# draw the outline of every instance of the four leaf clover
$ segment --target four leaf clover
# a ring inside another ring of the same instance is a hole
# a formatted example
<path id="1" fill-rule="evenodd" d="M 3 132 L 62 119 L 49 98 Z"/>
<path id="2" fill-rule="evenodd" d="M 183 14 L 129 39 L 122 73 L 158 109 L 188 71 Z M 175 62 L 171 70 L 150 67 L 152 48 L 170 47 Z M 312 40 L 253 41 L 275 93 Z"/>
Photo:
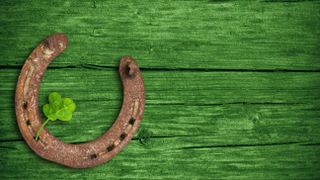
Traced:
<path id="1" fill-rule="evenodd" d="M 48 101 L 49 99 L 49 104 L 45 104 L 43 107 L 43 111 L 47 119 L 38 130 L 36 134 L 35 140 L 38 140 L 40 133 L 45 125 L 50 121 L 54 121 L 58 120 L 65 121 L 70 121 L 72 118 L 72 114 L 75 110 L 76 109 L 76 105 L 72 99 L 70 98 L 66 98 L 62 97 L 59 93 L 55 92 L 52 92 L 49 96 Z"/>

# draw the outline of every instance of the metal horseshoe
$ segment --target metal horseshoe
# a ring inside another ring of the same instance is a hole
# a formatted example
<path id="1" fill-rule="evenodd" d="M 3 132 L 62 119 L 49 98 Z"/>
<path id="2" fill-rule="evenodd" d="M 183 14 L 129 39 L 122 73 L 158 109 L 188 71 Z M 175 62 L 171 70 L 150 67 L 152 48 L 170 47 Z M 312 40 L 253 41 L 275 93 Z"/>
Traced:
<path id="1" fill-rule="evenodd" d="M 110 129 L 101 136 L 95 140 L 80 144 L 69 144 L 60 140 L 44 128 L 41 133 L 37 142 L 34 137 L 38 129 L 42 124 L 38 106 L 38 98 L 40 83 L 44 73 L 51 61 L 65 49 L 68 41 L 67 37 L 61 33 L 57 33 L 48 37 L 37 46 L 29 56 L 24 64 L 19 77 L 16 88 L 15 103 L 15 107 L 18 125 L 23 137 L 31 149 L 37 154 L 43 158 L 60 164 L 74 168 L 85 168 L 97 166 L 108 161 L 118 153 L 127 145 L 134 135 L 143 117 L 145 100 L 144 93 L 144 85 L 141 73 L 138 64 L 133 58 L 126 56 L 120 60 L 119 71 L 123 86 L 123 101 L 120 113 Z"/>

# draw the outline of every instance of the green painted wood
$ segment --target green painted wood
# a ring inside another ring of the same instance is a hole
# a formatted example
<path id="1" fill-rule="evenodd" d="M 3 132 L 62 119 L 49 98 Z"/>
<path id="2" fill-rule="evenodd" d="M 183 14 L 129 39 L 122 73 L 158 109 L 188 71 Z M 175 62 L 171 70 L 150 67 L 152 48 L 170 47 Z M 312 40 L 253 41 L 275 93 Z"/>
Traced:
<path id="1" fill-rule="evenodd" d="M 57 66 L 78 66 L 91 64 L 116 67 L 120 56 L 128 54 L 136 57 L 142 67 L 152 68 L 223 69 L 279 69 L 302 70 L 320 70 L 319 48 L 320 20 L 319 1 L 297 1 L 277 3 L 259 0 L 225 1 L 218 0 L 182 1 L 163 0 L 154 2 L 132 1 L 81 1 L 73 0 L 49 1 L 33 0 L 31 1 L 0 1 L 0 18 L 1 27 L 0 46 L 0 65 L 20 66 L 25 58 L 40 40 L 54 32 L 65 32 L 70 40 L 69 46 L 61 57 L 52 65 Z"/>
<path id="2" fill-rule="evenodd" d="M 319 179 L 320 175 L 320 97 L 319 93 L 320 87 L 320 2 L 314 1 L 224 0 L 177 1 L 163 0 L 154 2 L 144 1 L 78 1 L 72 0 L 49 2 L 37 0 L 27 1 L 0 1 L 0 179 L 41 179 L 45 178 L 58 179 L 187 179 Z M 145 115 L 139 131 L 129 145 L 121 153 L 108 163 L 98 167 L 84 170 L 75 170 L 58 165 L 42 159 L 33 153 L 24 142 L 18 129 L 14 109 L 14 91 L 20 69 L 29 53 L 39 41 L 53 32 L 65 32 L 70 40 L 68 48 L 50 66 L 44 77 L 41 85 L 39 103 L 44 104 L 49 93 L 53 91 L 57 91 L 75 100 L 78 106 L 73 119 L 70 123 L 50 123 L 47 127 L 52 134 L 69 143 L 80 143 L 97 138 L 109 127 L 117 116 L 121 106 L 122 96 L 122 88 L 117 71 L 120 56 L 127 54 L 134 56 L 141 66 L 146 87 L 146 105 Z"/>
<path id="3" fill-rule="evenodd" d="M 283 73 L 267 72 L 223 72 L 161 71 L 145 70 L 143 74 L 146 87 L 147 96 L 145 117 L 140 131 L 131 145 L 122 153 L 124 157 L 147 156 L 146 163 L 154 162 L 156 166 L 163 166 L 153 161 L 158 158 L 174 163 L 182 163 L 180 158 L 186 154 L 201 153 L 197 156 L 192 157 L 193 161 L 189 166 L 196 168 L 190 173 L 195 177 L 207 177 L 205 169 L 201 164 L 208 164 L 208 168 L 218 168 L 221 172 L 213 173 L 212 177 L 234 176 L 239 178 L 256 177 L 262 176 L 263 172 L 250 172 L 253 165 L 258 166 L 266 166 L 271 162 L 260 160 L 266 158 L 266 154 L 259 156 L 261 149 L 275 149 L 271 153 L 279 153 L 277 157 L 280 162 L 283 153 L 288 153 L 287 148 L 298 154 L 307 146 L 311 153 L 305 161 L 301 162 L 292 155 L 288 161 L 301 164 L 291 166 L 287 172 L 297 178 L 306 173 L 298 174 L 292 173 L 311 161 L 315 163 L 319 162 L 314 158 L 318 152 L 318 147 L 320 134 L 319 97 L 317 92 L 320 86 L 320 73 L 292 72 Z M 117 115 L 121 104 L 121 88 L 116 69 L 69 68 L 49 69 L 45 74 L 40 91 L 40 104 L 44 104 L 48 93 L 52 91 L 59 91 L 69 97 L 73 97 L 79 106 L 71 123 L 53 123 L 48 125 L 48 129 L 56 136 L 67 142 L 76 143 L 94 139 L 99 136 L 110 126 Z M 24 151 L 18 159 L 24 159 L 26 155 L 34 157 L 31 166 L 37 169 L 36 164 L 49 163 L 35 156 L 24 144 L 18 131 L 15 119 L 13 102 L 15 84 L 19 70 L 8 69 L 0 71 L 0 77 L 3 81 L 0 91 L 5 100 L 9 100 L 13 103 L 0 103 L 0 108 L 5 112 L 4 117 L 13 121 L 1 121 L 0 128 L 1 132 L 7 132 L 0 137 L 4 156 L 10 158 L 2 168 L 9 169 L 14 166 L 26 168 L 15 161 L 18 152 Z M 227 163 L 225 159 L 216 159 L 216 154 L 226 153 L 231 156 L 236 150 L 239 155 L 246 152 L 248 148 L 252 151 L 248 156 L 258 158 L 251 162 L 243 161 L 243 155 Z M 220 174 L 225 166 L 229 166 L 234 168 L 241 167 L 246 174 L 237 176 L 230 171 Z M 280 164 L 271 170 L 275 177 L 285 177 L 281 172 L 284 167 Z M 114 159 L 118 165 L 106 164 L 104 168 L 116 168 L 125 169 L 121 165 L 125 159 L 118 161 Z M 61 178 L 70 172 L 66 168 L 50 164 L 51 170 L 59 168 L 62 172 Z M 309 177 L 317 175 L 316 170 L 320 166 L 316 166 L 308 170 Z M 176 177 L 182 176 L 187 172 L 182 168 L 175 171 Z M 164 150 L 171 150 L 163 157 L 154 154 Z M 12 176 L 12 171 L 6 170 L 5 176 Z M 131 175 L 135 177 L 139 177 L 136 170 Z M 18 151 L 11 152 L 16 146 L 20 147 Z M 169 173 L 162 178 L 174 176 Z M 137 159 L 128 164 L 137 164 Z M 151 167 L 150 173 L 157 175 Z M 100 177 L 94 174 L 89 177 Z M 107 177 L 114 177 L 112 173 Z M 131 151 L 138 153 L 133 155 Z M 289 163 L 284 160 L 283 164 Z"/>
<path id="4" fill-rule="evenodd" d="M 45 176 L 55 179 L 63 178 L 86 179 L 114 179 L 118 178 L 131 179 L 203 179 L 298 179 L 317 179 L 320 168 L 318 159 L 319 155 L 319 146 L 294 144 L 278 145 L 247 146 L 241 147 L 242 146 L 194 148 L 186 149 L 176 148 L 176 143 L 181 144 L 181 139 L 176 138 L 166 142 L 160 149 L 150 148 L 146 148 L 134 140 L 128 147 L 106 165 L 84 170 L 77 170 L 60 167 L 59 165 L 51 163 L 41 159 L 29 150 L 23 142 L 8 142 L 2 143 L 0 154 L 3 158 L 10 159 L 17 159 L 17 161 L 9 161 L 1 162 L 2 178 L 14 177 L 19 178 L 41 179 Z"/>

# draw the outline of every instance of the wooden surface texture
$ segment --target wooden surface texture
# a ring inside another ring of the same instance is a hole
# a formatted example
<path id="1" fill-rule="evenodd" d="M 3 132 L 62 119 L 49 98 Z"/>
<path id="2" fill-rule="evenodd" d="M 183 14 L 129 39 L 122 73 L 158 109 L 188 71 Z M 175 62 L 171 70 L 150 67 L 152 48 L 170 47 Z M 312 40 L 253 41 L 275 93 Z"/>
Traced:
<path id="1" fill-rule="evenodd" d="M 115 179 L 119 178 L 128 179 L 320 179 L 320 1 L 276 0 L 208 0 L 114 1 L 84 1 L 68 0 L 50 1 L 32 0 L 28 1 L 16 0 L 8 1 L 0 1 L 0 179 Z M 68 123 L 51 122 L 46 127 L 54 135 L 68 143 L 79 143 L 95 139 L 104 133 L 112 124 L 119 112 L 122 101 L 122 88 L 117 69 L 121 55 L 132 55 L 140 65 L 145 83 L 146 97 L 145 115 L 138 133 L 126 148 L 108 163 L 95 168 L 80 170 L 71 169 L 42 159 L 30 150 L 22 138 L 17 125 L 14 107 L 14 96 L 16 83 L 22 65 L 35 46 L 43 39 L 54 32 L 65 32 L 69 39 L 69 46 L 49 67 L 42 81 L 39 100 L 41 105 L 45 104 L 49 93 L 55 91 L 73 99 L 78 106 L 72 121 Z"/>

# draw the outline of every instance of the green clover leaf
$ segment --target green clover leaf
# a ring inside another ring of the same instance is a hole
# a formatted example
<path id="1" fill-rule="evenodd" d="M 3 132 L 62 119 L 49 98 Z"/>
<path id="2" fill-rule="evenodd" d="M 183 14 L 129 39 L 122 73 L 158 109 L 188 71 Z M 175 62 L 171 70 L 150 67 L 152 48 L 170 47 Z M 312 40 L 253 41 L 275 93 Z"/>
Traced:
<path id="1" fill-rule="evenodd" d="M 71 112 L 74 112 L 76 108 L 76 106 L 74 102 L 71 98 L 63 98 L 63 107 L 67 110 Z"/>
<path id="2" fill-rule="evenodd" d="M 71 121 L 72 117 L 72 113 L 74 112 L 76 108 L 76 104 L 74 102 L 71 98 L 66 98 L 62 97 L 59 93 L 55 92 L 50 93 L 50 94 L 48 98 L 49 102 L 49 104 L 45 104 L 43 107 L 43 111 L 47 119 L 38 130 L 36 135 L 35 140 L 38 140 L 40 133 L 45 125 L 50 121 L 54 121 L 58 120 L 65 121 Z"/>

